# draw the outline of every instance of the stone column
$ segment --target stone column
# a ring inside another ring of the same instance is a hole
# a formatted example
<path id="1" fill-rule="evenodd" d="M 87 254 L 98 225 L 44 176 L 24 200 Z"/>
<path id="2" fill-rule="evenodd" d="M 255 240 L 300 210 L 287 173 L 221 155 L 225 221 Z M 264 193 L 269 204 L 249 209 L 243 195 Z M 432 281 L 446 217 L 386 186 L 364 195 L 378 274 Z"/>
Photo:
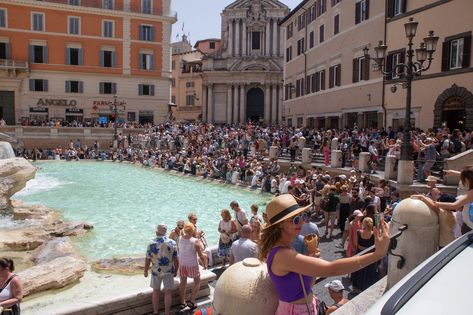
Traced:
<path id="1" fill-rule="evenodd" d="M 325 117 L 325 129 L 329 129 L 330 127 L 330 117 Z"/>
<path id="2" fill-rule="evenodd" d="M 281 125 L 283 122 L 283 106 L 282 102 L 283 92 L 284 90 L 282 85 L 278 85 L 277 98 L 277 110 L 278 108 L 277 115 L 278 119 L 277 123 Z"/>
<path id="3" fill-rule="evenodd" d="M 264 121 L 267 125 L 270 121 L 270 102 L 271 98 L 270 91 L 270 85 L 268 84 L 267 83 L 265 87 L 264 104 Z"/>
<path id="4" fill-rule="evenodd" d="M 360 153 L 359 165 L 359 169 L 363 172 L 365 173 L 369 172 L 369 168 L 368 163 L 370 158 L 370 154 L 367 152 L 364 152 Z"/>
<path id="5" fill-rule="evenodd" d="M 239 101 L 240 107 L 240 123 L 245 124 L 246 122 L 246 96 L 245 85 L 240 85 L 240 103 Z"/>
<path id="6" fill-rule="evenodd" d="M 228 43 L 228 51 L 230 56 L 234 55 L 233 54 L 233 31 L 234 29 L 233 24 L 233 20 L 232 18 L 229 22 L 229 26 Z"/>
<path id="7" fill-rule="evenodd" d="M 340 150 L 332 150 L 331 153 L 331 167 L 334 168 L 341 168 L 342 166 L 342 151 Z"/>
<path id="8" fill-rule="evenodd" d="M 207 122 L 212 123 L 214 118 L 213 115 L 213 84 L 209 84 L 208 89 L 208 107 Z"/>
<path id="9" fill-rule="evenodd" d="M 207 116 L 208 104 L 207 89 L 207 85 L 203 85 L 203 103 L 202 116 L 202 120 L 203 122 L 207 122 L 208 114 Z"/>
<path id="10" fill-rule="evenodd" d="M 276 146 L 271 146 L 270 149 L 269 154 L 269 158 L 272 159 L 276 159 L 278 158 L 279 148 Z"/>
<path id="11" fill-rule="evenodd" d="M 386 158 L 384 175 L 384 179 L 387 180 L 393 179 L 394 181 L 397 177 L 397 175 L 394 169 L 396 161 L 396 156 L 392 155 L 387 155 Z"/>
<path id="12" fill-rule="evenodd" d="M 246 20 L 243 20 L 242 31 L 242 56 L 246 56 L 247 54 L 247 40 L 248 42 L 247 35 Z"/>
<path id="13" fill-rule="evenodd" d="M 235 56 L 240 56 L 240 19 L 235 19 L 235 26 L 236 30 L 235 31 L 236 35 L 235 44 Z"/>
<path id="14" fill-rule="evenodd" d="M 234 91 L 233 114 L 233 123 L 235 123 L 235 124 L 239 122 L 239 94 L 238 85 L 234 85 Z"/>
<path id="15" fill-rule="evenodd" d="M 361 112 L 358 113 L 358 117 L 357 126 L 360 128 L 364 128 L 364 114 Z"/>
<path id="16" fill-rule="evenodd" d="M 310 148 L 303 148 L 302 151 L 302 164 L 311 164 L 312 162 L 312 149 Z"/>
<path id="17" fill-rule="evenodd" d="M 407 185 L 411 185 L 413 184 L 414 172 L 414 163 L 415 162 L 411 161 L 400 160 L 398 164 L 398 176 L 397 180 L 399 184 Z"/>
<path id="18" fill-rule="evenodd" d="M 278 101 L 277 96 L 277 85 L 273 85 L 272 88 L 272 97 L 271 116 L 271 122 L 272 124 L 276 124 L 277 122 L 277 105 Z"/>
<path id="19" fill-rule="evenodd" d="M 272 47 L 273 45 L 272 54 L 273 56 L 277 56 L 278 32 L 278 24 L 277 19 L 274 19 L 273 22 L 273 33 L 272 31 L 273 36 L 273 40 Z"/>
<path id="20" fill-rule="evenodd" d="M 266 45 L 265 46 L 264 55 L 269 56 L 270 54 L 270 35 L 270 23 L 272 22 L 268 22 L 268 24 L 266 26 L 265 41 Z"/>
<path id="21" fill-rule="evenodd" d="M 232 121 L 232 113 L 233 105 L 232 100 L 233 102 L 232 93 L 232 85 L 228 84 L 230 85 L 227 85 L 227 104 L 226 108 L 227 112 L 227 117 L 226 121 L 229 125 Z"/>

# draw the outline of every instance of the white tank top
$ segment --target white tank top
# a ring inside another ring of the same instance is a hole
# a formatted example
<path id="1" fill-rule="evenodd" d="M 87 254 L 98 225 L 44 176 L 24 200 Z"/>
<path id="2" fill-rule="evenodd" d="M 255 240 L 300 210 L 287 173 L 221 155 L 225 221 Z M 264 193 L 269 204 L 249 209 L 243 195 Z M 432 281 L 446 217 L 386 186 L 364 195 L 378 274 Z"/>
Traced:
<path id="1" fill-rule="evenodd" d="M 186 239 L 182 237 L 179 240 L 179 246 L 178 244 L 179 249 L 178 253 L 179 259 L 179 263 L 184 266 L 192 267 L 194 266 L 198 266 L 197 253 L 195 246 L 196 238 L 192 237 L 190 239 Z"/>
<path id="2" fill-rule="evenodd" d="M 13 280 L 0 292 L 0 302 L 8 300 L 13 297 L 12 295 L 11 284 Z"/>

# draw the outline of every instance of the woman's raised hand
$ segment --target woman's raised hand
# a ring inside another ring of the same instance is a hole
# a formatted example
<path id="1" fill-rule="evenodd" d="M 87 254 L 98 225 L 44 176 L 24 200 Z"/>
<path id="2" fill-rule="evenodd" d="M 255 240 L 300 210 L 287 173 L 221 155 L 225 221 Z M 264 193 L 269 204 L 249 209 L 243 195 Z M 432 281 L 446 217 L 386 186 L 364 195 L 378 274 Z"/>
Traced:
<path id="1" fill-rule="evenodd" d="M 375 253 L 379 255 L 380 258 L 385 256 L 387 253 L 389 249 L 391 237 L 390 227 L 388 225 L 384 220 L 382 220 L 381 225 L 381 231 L 379 231 L 376 227 L 374 228 L 375 242 Z"/>

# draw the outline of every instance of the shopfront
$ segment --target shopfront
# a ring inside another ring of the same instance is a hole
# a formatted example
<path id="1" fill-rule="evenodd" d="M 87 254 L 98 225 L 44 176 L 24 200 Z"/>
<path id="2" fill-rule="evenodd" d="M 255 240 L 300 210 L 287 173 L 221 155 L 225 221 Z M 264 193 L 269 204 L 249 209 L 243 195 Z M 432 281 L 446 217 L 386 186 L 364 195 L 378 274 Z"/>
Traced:
<path id="1" fill-rule="evenodd" d="M 74 122 L 80 123 L 84 121 L 84 111 L 83 109 L 75 108 L 69 108 L 65 109 L 65 120 L 70 123 Z"/>
<path id="2" fill-rule="evenodd" d="M 49 110 L 48 108 L 36 107 L 31 107 L 29 111 L 29 118 L 30 122 L 35 122 L 48 121 L 49 119 Z"/>
<path id="3" fill-rule="evenodd" d="M 149 123 L 153 124 L 154 122 L 154 115 L 153 111 L 140 111 L 139 114 L 139 123 L 141 124 L 145 124 Z"/>

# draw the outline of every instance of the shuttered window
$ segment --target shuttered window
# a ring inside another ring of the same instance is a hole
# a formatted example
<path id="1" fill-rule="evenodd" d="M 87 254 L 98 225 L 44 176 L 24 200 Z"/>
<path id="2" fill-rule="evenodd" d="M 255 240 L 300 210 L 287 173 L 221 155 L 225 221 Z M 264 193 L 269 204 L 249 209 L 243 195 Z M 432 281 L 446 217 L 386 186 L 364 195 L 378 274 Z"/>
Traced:
<path id="1" fill-rule="evenodd" d="M 48 48 L 47 46 L 37 45 L 30 45 L 29 48 L 29 62 L 34 63 L 48 63 Z"/>
<path id="2" fill-rule="evenodd" d="M 83 93 L 83 82 L 81 81 L 65 81 L 65 92 L 68 93 Z"/>
<path id="3" fill-rule="evenodd" d="M 153 26 L 145 25 L 140 25 L 139 28 L 139 39 L 143 41 L 154 41 L 154 28 Z"/>
<path id="4" fill-rule="evenodd" d="M 471 31 L 462 34 L 446 37 L 442 45 L 442 71 L 446 71 L 458 69 L 466 68 L 470 67 L 471 51 Z"/>
<path id="5" fill-rule="evenodd" d="M 387 3 L 387 9 L 388 17 L 392 17 L 400 15 L 405 13 L 406 11 L 407 0 L 388 0 Z"/>
<path id="6" fill-rule="evenodd" d="M 99 93 L 102 94 L 116 94 L 117 92 L 117 84 L 112 82 L 100 82 L 99 85 Z"/>
<path id="7" fill-rule="evenodd" d="M 353 59 L 353 83 L 355 83 L 364 80 L 369 80 L 370 75 L 369 72 L 370 72 L 369 65 L 370 65 L 369 60 L 368 60 L 363 57 L 359 57 L 361 58 L 357 58 Z"/>
<path id="8" fill-rule="evenodd" d="M 46 92 L 48 91 L 48 80 L 40 79 L 30 79 L 29 82 L 29 90 L 39 92 L 37 91 Z"/>
<path id="9" fill-rule="evenodd" d="M 32 30 L 37 31 L 44 31 L 44 14 L 42 13 L 32 13 Z"/>
<path id="10" fill-rule="evenodd" d="M 369 0 L 361 0 L 355 4 L 355 24 L 358 24 L 368 19 L 369 19 Z"/>
<path id="11" fill-rule="evenodd" d="M 6 11 L 5 9 L 0 9 L 0 27 L 6 27 L 7 24 L 6 17 L 7 16 Z"/>
<path id="12" fill-rule="evenodd" d="M 146 84 L 139 84 L 138 87 L 138 94 L 141 96 L 154 96 L 155 94 L 155 87 L 154 85 Z"/>
<path id="13" fill-rule="evenodd" d="M 78 48 L 65 48 L 65 64 L 68 65 L 83 65 L 83 50 Z"/>

